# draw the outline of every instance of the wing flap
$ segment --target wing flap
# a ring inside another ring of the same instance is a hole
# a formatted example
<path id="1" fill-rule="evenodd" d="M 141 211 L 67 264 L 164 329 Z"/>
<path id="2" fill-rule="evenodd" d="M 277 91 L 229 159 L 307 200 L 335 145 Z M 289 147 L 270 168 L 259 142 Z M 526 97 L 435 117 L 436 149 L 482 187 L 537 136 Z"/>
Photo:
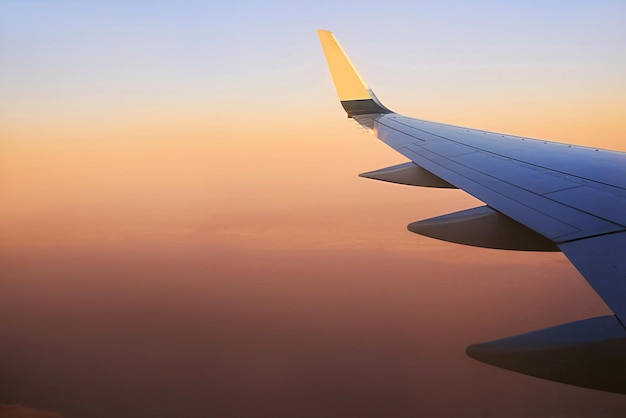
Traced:
<path id="1" fill-rule="evenodd" d="M 557 245 L 561 250 L 622 322 L 626 324 L 626 266 L 624 259 L 626 252 L 626 232 L 611 234 L 574 241 Z"/>

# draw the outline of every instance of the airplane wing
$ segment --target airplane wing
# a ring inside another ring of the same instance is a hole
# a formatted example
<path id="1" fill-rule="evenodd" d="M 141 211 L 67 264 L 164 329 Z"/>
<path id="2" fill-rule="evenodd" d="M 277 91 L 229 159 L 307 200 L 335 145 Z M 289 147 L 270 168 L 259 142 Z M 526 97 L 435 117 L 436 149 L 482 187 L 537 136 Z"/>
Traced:
<path id="1" fill-rule="evenodd" d="M 461 189 L 484 202 L 484 206 L 413 223 L 407 226 L 412 232 L 448 241 L 474 246 L 512 250 L 563 252 L 616 315 L 584 320 L 522 335 L 470 346 L 466 352 L 473 358 L 502 367 L 551 380 L 613 392 L 626 393 L 626 240 L 626 153 L 539 140 L 411 118 L 393 112 L 381 103 L 359 74 L 331 32 L 320 29 L 318 33 L 340 101 L 347 115 L 411 161 L 360 175 L 368 178 L 410 185 Z"/>

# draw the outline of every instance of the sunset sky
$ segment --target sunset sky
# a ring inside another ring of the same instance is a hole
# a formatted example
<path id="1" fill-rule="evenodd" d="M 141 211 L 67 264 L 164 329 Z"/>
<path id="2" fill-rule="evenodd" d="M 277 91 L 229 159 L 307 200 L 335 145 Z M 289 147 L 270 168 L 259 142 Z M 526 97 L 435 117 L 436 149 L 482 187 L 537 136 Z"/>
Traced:
<path id="1" fill-rule="evenodd" d="M 482 204 L 461 191 L 419 189 L 358 178 L 358 173 L 404 162 L 403 158 L 347 119 L 338 101 L 315 30 L 331 29 L 380 100 L 388 107 L 406 115 L 501 132 L 626 151 L 626 5 L 623 1 L 427 2 L 309 1 L 0 1 L 0 405 L 20 404 L 70 417 L 343 416 L 593 417 L 626 415 L 625 397 L 562 385 L 504 371 L 471 360 L 463 353 L 467 345 L 610 312 L 562 254 L 531 254 L 470 248 L 420 237 L 405 230 L 411 222 Z"/>

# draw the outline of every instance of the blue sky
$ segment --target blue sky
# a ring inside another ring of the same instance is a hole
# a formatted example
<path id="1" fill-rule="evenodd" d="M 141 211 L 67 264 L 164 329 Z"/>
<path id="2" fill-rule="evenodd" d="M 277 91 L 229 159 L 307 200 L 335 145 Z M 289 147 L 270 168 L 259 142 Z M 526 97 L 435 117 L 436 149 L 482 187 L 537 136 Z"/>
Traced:
<path id="1" fill-rule="evenodd" d="M 315 33 L 317 27 L 333 30 L 380 96 L 397 96 L 404 107 L 417 99 L 403 96 L 422 91 L 426 98 L 457 93 L 490 94 L 489 88 L 541 88 L 564 89 L 612 86 L 622 94 L 626 69 L 626 3 L 618 1 L 482 2 L 443 1 L 439 2 L 409 1 L 388 3 L 356 1 L 338 2 L 326 1 L 312 2 L 240 1 L 218 2 L 184 1 L 179 2 L 141 1 L 4 1 L 0 3 L 0 89 L 5 101 L 46 98 L 65 101 L 74 97 L 128 102 L 181 100 L 233 107 L 245 99 L 254 102 L 274 98 L 274 107 L 295 101 L 299 97 L 320 99 L 327 76 Z"/>

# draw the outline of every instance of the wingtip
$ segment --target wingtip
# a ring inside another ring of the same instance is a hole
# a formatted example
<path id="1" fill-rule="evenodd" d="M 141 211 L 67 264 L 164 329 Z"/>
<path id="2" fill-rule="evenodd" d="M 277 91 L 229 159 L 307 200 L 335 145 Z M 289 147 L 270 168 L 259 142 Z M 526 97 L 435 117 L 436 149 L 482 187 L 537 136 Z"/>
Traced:
<path id="1" fill-rule="evenodd" d="M 327 62 L 340 100 L 349 117 L 362 114 L 381 113 L 391 113 L 391 111 L 382 105 L 375 96 L 367 84 L 356 69 L 332 32 L 327 30 L 319 29 L 317 30 Z"/>
<path id="2" fill-rule="evenodd" d="M 340 100 L 358 100 L 371 99 L 369 88 L 356 69 L 334 36 L 331 31 L 319 29 L 318 33 L 337 92 L 339 96 Z"/>

